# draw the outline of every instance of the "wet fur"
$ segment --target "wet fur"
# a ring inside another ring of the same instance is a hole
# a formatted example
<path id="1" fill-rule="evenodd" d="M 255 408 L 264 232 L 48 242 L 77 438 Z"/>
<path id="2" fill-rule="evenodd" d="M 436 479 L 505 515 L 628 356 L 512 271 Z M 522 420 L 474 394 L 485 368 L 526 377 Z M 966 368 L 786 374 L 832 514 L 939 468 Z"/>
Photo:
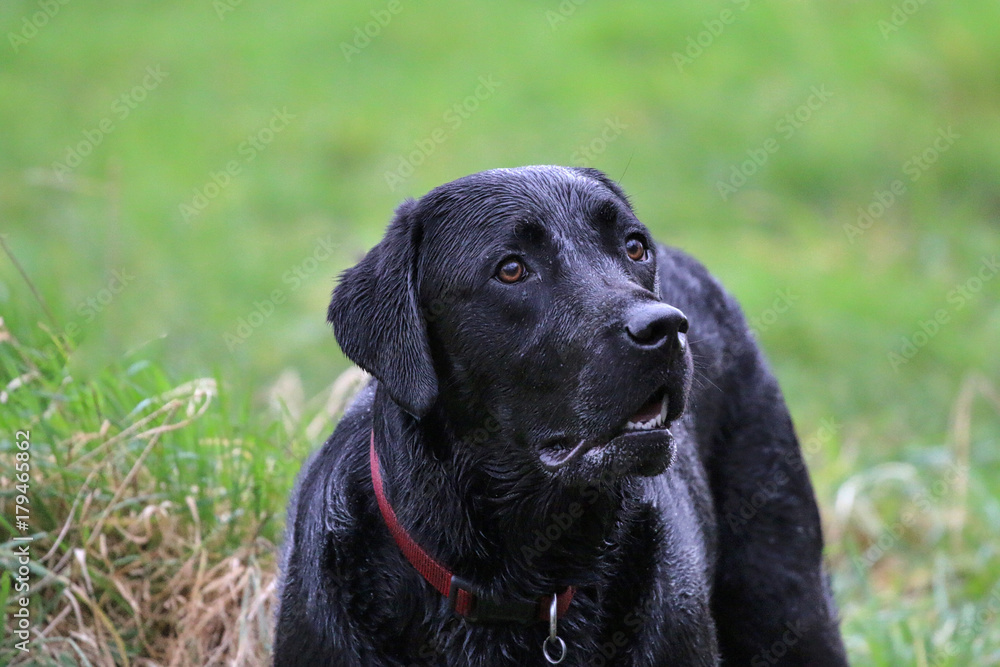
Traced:
<path id="1" fill-rule="evenodd" d="M 455 181 L 401 206 L 383 241 L 341 279 L 328 313 L 345 354 L 377 377 L 355 400 L 327 442 L 304 467 L 289 511 L 274 658 L 276 667 L 299 665 L 541 665 L 545 624 L 473 624 L 453 616 L 444 598 L 420 577 L 393 542 L 375 502 L 369 474 L 368 443 L 373 428 L 389 496 L 401 522 L 425 550 L 489 594 L 530 599 L 572 584 L 579 589 L 558 631 L 569 647 L 564 665 L 846 665 L 835 613 L 822 566 L 822 534 L 814 496 L 784 400 L 736 304 L 697 261 L 668 246 L 655 246 L 655 278 L 609 260 L 590 221 L 610 198 L 623 218 L 634 215 L 619 187 L 595 170 L 538 167 L 486 172 Z M 656 298 L 684 310 L 688 320 L 693 379 L 679 366 L 663 375 L 688 391 L 686 411 L 671 427 L 676 446 L 667 472 L 651 477 L 625 473 L 558 478 L 540 468 L 524 434 L 541 433 L 571 413 L 579 433 L 601 434 L 615 418 L 605 406 L 634 405 L 643 390 L 616 368 L 630 366 L 601 336 L 618 313 L 609 303 Z M 475 290 L 479 249 L 498 243 L 497 220 L 546 220 L 566 259 L 511 308 L 497 306 L 511 293 Z M 779 478 L 776 490 L 750 520 L 740 518 L 740 503 Z"/>

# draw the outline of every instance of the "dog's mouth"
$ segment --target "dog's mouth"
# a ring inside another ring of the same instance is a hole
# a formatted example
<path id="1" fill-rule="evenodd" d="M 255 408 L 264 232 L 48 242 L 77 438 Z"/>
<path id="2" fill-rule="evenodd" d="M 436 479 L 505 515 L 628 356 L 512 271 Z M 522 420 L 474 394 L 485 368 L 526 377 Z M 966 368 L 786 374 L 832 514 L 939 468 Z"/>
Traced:
<path id="1" fill-rule="evenodd" d="M 539 457 L 543 466 L 550 471 L 556 471 L 592 452 L 596 452 L 614 445 L 640 444 L 650 438 L 671 439 L 672 435 L 669 430 L 670 418 L 678 415 L 671 415 L 671 402 L 665 387 L 660 387 L 623 424 L 606 438 L 598 440 L 582 440 L 574 444 L 564 437 L 551 440 L 539 449 Z"/>
<path id="2" fill-rule="evenodd" d="M 667 419 L 670 403 L 665 388 L 661 388 L 650 397 L 647 402 L 640 407 L 634 415 L 630 417 L 621 431 L 642 431 L 665 428 L 668 423 Z"/>

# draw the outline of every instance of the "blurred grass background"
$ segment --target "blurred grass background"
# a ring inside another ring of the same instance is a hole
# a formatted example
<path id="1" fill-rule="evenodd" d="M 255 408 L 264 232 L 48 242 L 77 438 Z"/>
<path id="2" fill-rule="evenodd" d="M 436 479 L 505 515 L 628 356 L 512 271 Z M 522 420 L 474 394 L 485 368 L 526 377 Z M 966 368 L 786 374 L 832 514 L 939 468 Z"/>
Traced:
<path id="1" fill-rule="evenodd" d="M 0 232 L 52 312 L 47 315 L 8 256 L 0 258 L 0 311 L 9 332 L 0 385 L 22 377 L 4 404 L 0 447 L 6 464 L 18 424 L 35 424 L 38 461 L 57 465 L 60 442 L 113 425 L 80 452 L 121 432 L 171 386 L 212 375 L 223 389 L 194 433 L 167 432 L 158 446 L 175 454 L 150 455 L 150 502 L 194 500 L 202 522 L 231 532 L 211 548 L 217 562 L 257 535 L 272 543 L 280 533 L 283 505 L 301 459 L 322 438 L 329 384 L 348 367 L 323 319 L 334 276 L 376 242 L 399 201 L 476 170 L 537 163 L 588 164 L 619 178 L 656 237 L 698 256 L 740 299 L 779 375 L 806 449 L 827 524 L 829 551 L 849 649 L 856 664 L 1000 665 L 1000 399 L 1000 281 L 995 264 L 1000 250 L 1000 6 L 995 3 L 804 3 L 791 0 L 688 3 L 511 2 L 502 4 L 362 2 L 276 4 L 244 0 L 77 3 L 6 0 L 0 14 Z M 59 531 L 79 483 L 65 479 L 65 489 L 46 486 L 54 509 L 42 528 Z M 212 443 L 238 443 L 246 466 L 221 466 Z M 228 489 L 229 510 L 215 512 L 209 484 Z M 741 168 L 752 175 L 724 198 L 719 187 Z M 116 663 L 150 650 L 137 644 L 110 654 Z"/>

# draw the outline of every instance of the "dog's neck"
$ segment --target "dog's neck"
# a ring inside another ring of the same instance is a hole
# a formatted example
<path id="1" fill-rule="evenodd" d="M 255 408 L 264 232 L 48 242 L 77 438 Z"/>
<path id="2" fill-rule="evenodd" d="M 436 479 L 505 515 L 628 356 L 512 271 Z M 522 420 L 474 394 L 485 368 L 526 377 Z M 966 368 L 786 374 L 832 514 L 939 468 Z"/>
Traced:
<path id="1" fill-rule="evenodd" d="M 609 547 L 637 509 L 625 482 L 568 488 L 552 479 L 538 466 L 510 464 L 518 457 L 507 456 L 503 463 L 483 459 L 487 452 L 502 452 L 516 444 L 492 439 L 488 429 L 470 433 L 455 430 L 445 415 L 433 414 L 416 421 L 380 390 L 376 395 L 373 413 L 376 452 L 381 462 L 385 491 L 402 525 L 417 544 L 451 570 L 495 595 L 517 595 L 530 598 L 573 585 L 579 586 L 600 579 L 610 559 Z"/>

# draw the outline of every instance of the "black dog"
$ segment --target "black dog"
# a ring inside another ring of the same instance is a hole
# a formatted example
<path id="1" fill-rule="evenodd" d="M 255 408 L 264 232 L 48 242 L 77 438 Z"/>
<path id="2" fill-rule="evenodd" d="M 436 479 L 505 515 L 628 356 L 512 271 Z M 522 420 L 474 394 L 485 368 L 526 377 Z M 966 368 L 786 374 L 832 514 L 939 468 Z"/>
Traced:
<path id="1" fill-rule="evenodd" d="M 519 665 L 542 665 L 563 658 L 564 665 L 847 665 L 822 564 L 822 535 L 816 503 L 784 400 L 736 304 L 699 263 L 675 249 L 654 244 L 618 186 L 597 170 L 529 167 L 488 171 L 460 179 L 400 206 L 382 241 L 341 278 L 328 310 L 343 352 L 377 379 L 354 401 L 331 437 L 303 471 L 290 510 L 274 665 Z"/>

